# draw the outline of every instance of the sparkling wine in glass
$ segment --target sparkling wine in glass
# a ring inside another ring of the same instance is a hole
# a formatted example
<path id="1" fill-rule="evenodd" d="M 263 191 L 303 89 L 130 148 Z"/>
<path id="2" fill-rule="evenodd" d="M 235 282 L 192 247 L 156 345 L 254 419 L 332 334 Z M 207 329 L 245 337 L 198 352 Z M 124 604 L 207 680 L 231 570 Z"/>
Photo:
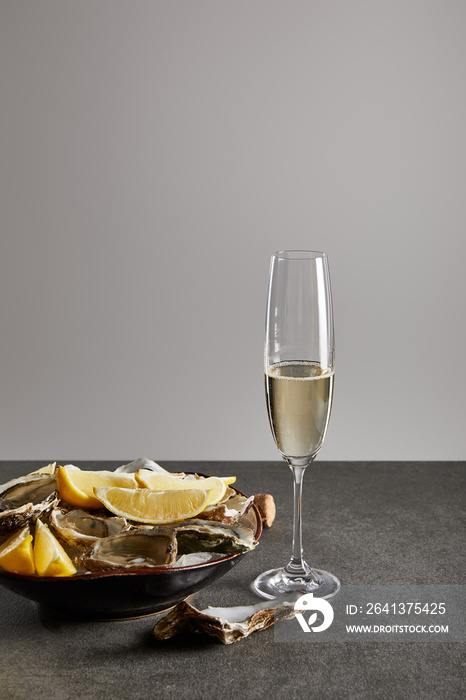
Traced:
<path id="1" fill-rule="evenodd" d="M 270 599 L 294 591 L 313 594 L 318 597 L 331 598 L 340 588 L 339 580 L 332 574 L 309 566 L 303 559 L 302 532 L 302 486 L 305 469 L 315 458 L 324 441 L 331 411 L 334 376 L 334 339 L 332 303 L 328 259 L 324 252 L 291 250 L 278 252 L 272 255 L 267 303 L 265 349 L 265 384 L 268 414 L 272 433 L 279 451 L 293 473 L 294 483 L 294 506 L 292 552 L 291 559 L 285 567 L 264 572 L 253 582 L 253 589 L 261 596 Z"/>

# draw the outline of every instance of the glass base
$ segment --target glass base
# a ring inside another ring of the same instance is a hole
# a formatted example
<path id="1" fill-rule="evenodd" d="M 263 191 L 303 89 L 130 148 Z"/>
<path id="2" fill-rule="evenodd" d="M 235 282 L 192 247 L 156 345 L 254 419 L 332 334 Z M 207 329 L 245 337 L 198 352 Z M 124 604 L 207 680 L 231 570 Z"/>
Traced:
<path id="1" fill-rule="evenodd" d="M 253 591 L 260 596 L 267 599 L 273 599 L 287 593 L 312 593 L 317 597 L 328 599 L 336 595 L 340 589 L 340 581 L 332 574 L 328 572 L 316 569 L 311 569 L 303 575 L 290 575 L 284 567 L 267 571 L 258 576 L 254 581 L 252 585 Z"/>

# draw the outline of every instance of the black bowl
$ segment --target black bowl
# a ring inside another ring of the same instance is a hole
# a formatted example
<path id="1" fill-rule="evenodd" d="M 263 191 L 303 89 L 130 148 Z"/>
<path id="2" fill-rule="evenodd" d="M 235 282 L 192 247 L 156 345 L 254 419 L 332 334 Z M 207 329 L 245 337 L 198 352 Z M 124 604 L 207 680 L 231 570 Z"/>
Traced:
<path id="1" fill-rule="evenodd" d="M 153 614 L 173 606 L 221 577 L 243 558 L 246 552 L 231 555 L 205 563 L 175 568 L 165 567 L 90 573 L 68 577 L 51 577 L 27 576 L 10 573 L 0 569 L 0 584 L 18 594 L 41 604 L 52 611 L 69 616 L 89 619 L 110 620 L 133 618 Z M 262 521 L 256 507 L 254 503 L 243 518 L 253 528 L 255 541 L 259 539 L 262 531 Z"/>

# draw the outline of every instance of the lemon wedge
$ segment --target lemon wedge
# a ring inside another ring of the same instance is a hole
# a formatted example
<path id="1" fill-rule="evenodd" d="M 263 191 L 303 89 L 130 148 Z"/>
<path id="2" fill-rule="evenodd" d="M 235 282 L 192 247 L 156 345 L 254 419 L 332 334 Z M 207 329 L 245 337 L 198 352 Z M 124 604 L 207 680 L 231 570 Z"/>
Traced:
<path id="1" fill-rule="evenodd" d="M 227 484 L 223 479 L 216 477 L 182 478 L 156 473 L 150 470 L 141 469 L 136 472 L 135 476 L 138 483 L 143 487 L 158 491 L 166 491 L 189 490 L 198 489 L 211 491 L 207 505 L 219 503 L 224 496 L 227 488 Z"/>
<path id="2" fill-rule="evenodd" d="M 6 571 L 23 575 L 31 575 L 35 574 L 35 569 L 33 556 L 32 537 L 28 525 L 15 533 L 2 544 L 0 548 L 0 567 Z"/>
<path id="3" fill-rule="evenodd" d="M 194 489 L 187 490 L 181 489 L 176 490 L 156 491 L 148 488 L 130 489 L 114 487 L 95 487 L 95 494 L 98 499 L 110 512 L 133 521 L 150 524 L 167 524 L 191 518 L 203 511 L 209 500 L 210 490 Z"/>
<path id="4" fill-rule="evenodd" d="M 68 555 L 47 526 L 38 519 L 36 522 L 36 526 L 34 546 L 34 558 L 35 568 L 39 576 L 70 576 L 77 573 L 76 569 Z"/>
<path id="5" fill-rule="evenodd" d="M 82 470 L 72 465 L 59 466 L 56 473 L 57 483 L 61 498 L 71 505 L 87 509 L 97 509 L 102 507 L 102 503 L 95 497 L 94 490 L 95 487 L 114 487 L 137 488 L 138 484 L 135 478 L 134 474 L 118 473 L 107 471 L 90 471 Z"/>

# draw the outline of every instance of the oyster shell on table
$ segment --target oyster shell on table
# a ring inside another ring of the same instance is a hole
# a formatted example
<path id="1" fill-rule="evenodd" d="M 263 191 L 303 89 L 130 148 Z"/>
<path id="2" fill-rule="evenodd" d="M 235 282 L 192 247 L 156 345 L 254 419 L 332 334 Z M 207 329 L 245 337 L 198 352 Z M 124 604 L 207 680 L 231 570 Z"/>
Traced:
<path id="1" fill-rule="evenodd" d="M 151 530 L 145 529 L 132 530 L 98 540 L 76 559 L 76 563 L 89 571 L 110 571 L 120 569 L 157 567 L 170 565 L 176 561 L 177 545 L 175 532 L 172 528 L 155 526 Z"/>
<path id="2" fill-rule="evenodd" d="M 56 505 L 59 499 L 57 491 L 57 484 L 54 472 L 55 462 L 42 470 L 20 477 L 11 480 L 0 486 L 0 534 L 21 527 L 43 515 Z"/>
<path id="3" fill-rule="evenodd" d="M 257 543 L 254 539 L 254 531 L 241 523 L 228 524 L 221 522 L 214 522 L 195 518 L 175 524 L 179 555 L 195 552 L 216 552 L 229 555 L 246 552 L 254 548 Z"/>
<path id="4" fill-rule="evenodd" d="M 103 517 L 96 515 L 94 511 L 90 512 L 80 509 L 63 510 L 59 508 L 55 508 L 50 512 L 49 521 L 52 527 L 59 537 L 69 545 L 79 549 L 92 545 L 96 540 L 116 535 L 121 533 L 130 529 L 130 526 L 124 517 Z"/>
<path id="5" fill-rule="evenodd" d="M 261 602 L 255 605 L 240 606 L 219 608 L 209 607 L 201 610 L 186 601 L 181 602 L 159 620 L 154 627 L 153 634 L 157 640 L 164 640 L 184 632 L 203 632 L 216 638 L 224 644 L 230 644 L 248 636 L 254 632 L 265 629 L 278 621 L 291 618 L 295 616 L 294 601 L 294 595 L 287 597 L 281 597 L 271 601 Z"/>

